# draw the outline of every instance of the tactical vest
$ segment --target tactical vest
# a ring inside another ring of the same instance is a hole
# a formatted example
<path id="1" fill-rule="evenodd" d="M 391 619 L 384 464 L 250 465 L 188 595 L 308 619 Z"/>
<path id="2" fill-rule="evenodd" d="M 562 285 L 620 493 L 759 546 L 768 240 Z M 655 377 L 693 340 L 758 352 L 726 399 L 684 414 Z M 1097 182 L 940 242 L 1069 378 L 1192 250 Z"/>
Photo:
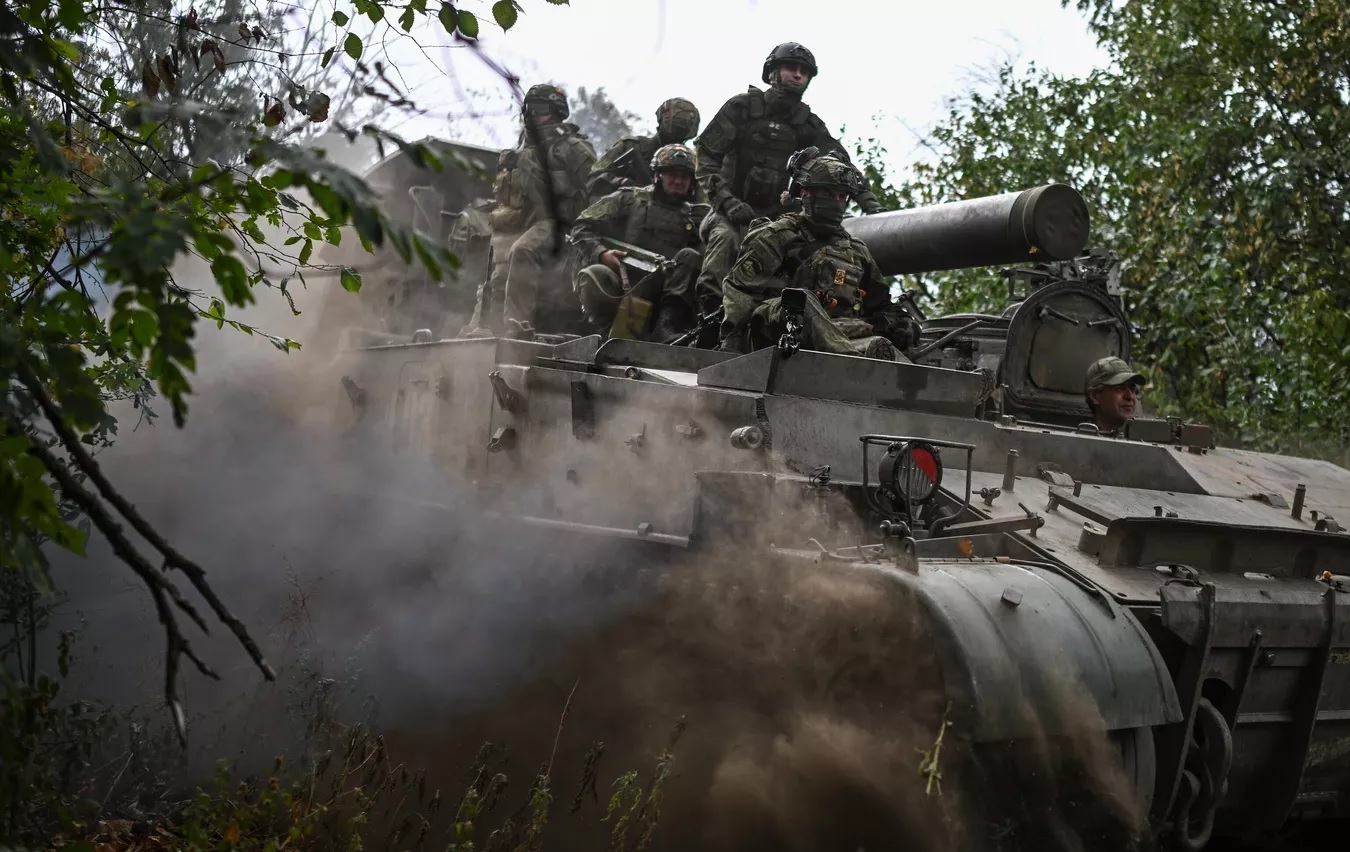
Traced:
<path id="1" fill-rule="evenodd" d="M 822 244 L 808 233 L 803 233 L 803 242 L 790 249 L 785 265 L 784 276 L 791 286 L 813 292 L 831 317 L 856 316 L 861 309 L 864 291 L 860 289 L 865 271 L 862 257 L 847 235 L 839 235 Z"/>
<path id="2" fill-rule="evenodd" d="M 671 260 L 680 249 L 697 245 L 699 221 L 695 218 L 691 204 L 670 205 L 656 200 L 653 188 L 646 187 L 632 191 L 633 203 L 624 230 L 623 241 L 662 255 Z"/>
<path id="3" fill-rule="evenodd" d="M 755 209 L 758 215 L 772 215 L 781 209 L 781 194 L 787 187 L 786 165 L 791 154 L 805 146 L 809 107 L 800 102 L 794 103 L 789 117 L 769 118 L 764 92 L 751 85 L 748 92 L 748 123 L 738 129 L 735 153 L 735 171 L 731 186 L 732 193 Z"/>
<path id="4" fill-rule="evenodd" d="M 526 142 L 505 158 L 500 165 L 494 194 L 498 206 L 526 212 L 526 221 L 547 215 L 543 180 L 552 179 L 554 194 L 562 203 L 581 195 L 584 202 L 584 187 L 576 187 L 561 157 L 551 151 L 562 139 L 574 134 L 566 123 L 540 128 L 540 148 Z M 576 203 L 563 203 L 561 213 L 565 219 L 573 218 L 579 210 L 570 210 Z M 550 167 L 546 174 L 544 162 Z M 540 149 L 544 150 L 545 156 L 541 158 Z"/>

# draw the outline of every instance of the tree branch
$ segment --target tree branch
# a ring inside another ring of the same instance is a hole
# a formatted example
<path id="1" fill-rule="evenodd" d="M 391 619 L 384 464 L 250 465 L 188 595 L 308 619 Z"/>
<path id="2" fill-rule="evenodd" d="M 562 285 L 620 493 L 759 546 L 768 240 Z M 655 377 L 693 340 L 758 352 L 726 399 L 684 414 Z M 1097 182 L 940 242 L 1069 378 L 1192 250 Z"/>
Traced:
<path id="1" fill-rule="evenodd" d="M 205 630 L 202 618 L 172 582 L 139 552 L 125 534 L 117 521 L 90 492 L 80 485 L 68 466 L 30 436 L 28 453 L 38 459 L 54 479 L 65 496 L 87 513 L 93 523 L 109 541 L 116 555 L 134 571 L 150 591 L 167 640 L 164 698 L 172 713 L 180 742 L 186 744 L 186 722 L 181 703 L 176 695 L 180 656 L 186 656 L 203 675 L 218 680 L 219 676 L 196 653 L 188 640 L 182 633 L 174 610 L 175 606 Z"/>
<path id="2" fill-rule="evenodd" d="M 164 556 L 164 569 L 177 569 L 187 576 L 194 589 L 204 598 L 216 617 L 229 628 L 267 680 L 274 680 L 276 675 L 245 626 L 223 603 L 210 584 L 203 569 L 178 551 L 155 530 L 113 486 L 103 473 L 97 461 L 90 455 L 47 392 L 37 374 L 23 358 L 18 358 L 17 366 L 19 380 L 33 397 L 78 467 L 95 485 L 100 495 L 128 521 L 134 530 Z M 204 620 L 188 605 L 185 609 L 205 632 L 209 632 Z"/>

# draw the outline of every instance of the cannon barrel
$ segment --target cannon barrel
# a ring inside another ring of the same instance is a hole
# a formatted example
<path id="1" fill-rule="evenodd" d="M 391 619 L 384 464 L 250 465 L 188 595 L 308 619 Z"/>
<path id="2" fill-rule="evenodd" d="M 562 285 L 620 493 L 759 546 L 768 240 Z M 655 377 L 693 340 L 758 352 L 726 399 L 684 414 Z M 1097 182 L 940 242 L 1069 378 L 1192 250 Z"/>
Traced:
<path id="1" fill-rule="evenodd" d="M 1077 255 L 1086 244 L 1090 219 L 1085 201 L 1075 189 L 1063 184 L 1050 184 L 1022 191 L 924 207 L 888 212 L 846 220 L 844 229 L 867 245 L 884 274 L 894 275 L 1005 264 L 1069 259 Z"/>

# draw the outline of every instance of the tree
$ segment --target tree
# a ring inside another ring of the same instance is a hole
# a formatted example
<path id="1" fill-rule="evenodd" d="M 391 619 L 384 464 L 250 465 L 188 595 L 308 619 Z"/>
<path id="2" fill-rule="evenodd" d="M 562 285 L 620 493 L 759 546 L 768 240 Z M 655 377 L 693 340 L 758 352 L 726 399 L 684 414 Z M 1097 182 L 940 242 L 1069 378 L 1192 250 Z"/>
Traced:
<path id="1" fill-rule="evenodd" d="M 634 135 L 634 126 L 642 120 L 635 112 L 622 110 L 613 103 L 603 86 L 590 91 L 583 87 L 578 87 L 574 95 L 569 97 L 571 112 L 569 120 L 576 124 L 585 135 L 589 137 L 598 152 L 604 152 L 620 139 Z"/>
<path id="2" fill-rule="evenodd" d="M 948 115 L 925 140 L 934 158 L 915 167 L 911 178 L 891 185 L 871 145 L 869 177 L 896 204 L 922 204 L 1006 191 L 1058 179 L 1080 187 L 1092 208 L 1094 241 L 1122 254 L 1137 360 L 1152 371 L 1162 411 L 1210 421 L 1231 440 L 1271 447 L 1288 446 L 1294 435 L 1345 443 L 1350 437 L 1350 226 L 1350 10 L 1333 0 L 1290 0 L 1276 4 L 1251 0 L 1143 0 L 1129 3 L 1077 0 L 1112 64 L 1080 79 L 1004 66 L 991 92 L 968 92 L 951 100 Z M 947 309 L 985 308 L 995 295 L 986 282 L 967 272 L 935 276 L 937 300 Z"/>
<path id="3" fill-rule="evenodd" d="M 176 680 L 183 661 L 214 678 L 184 632 L 184 618 L 204 631 L 212 619 L 226 625 L 267 678 L 273 675 L 250 635 L 194 560 L 155 531 L 104 475 L 90 450 L 116 436 L 108 401 L 130 395 L 142 408 L 160 396 L 179 425 L 186 419 L 196 356 L 193 343 L 200 319 L 252 334 L 261 332 L 227 314 L 257 299 L 259 289 L 285 290 L 268 270 L 316 271 L 311 261 L 316 243 L 337 244 L 348 227 L 368 251 L 389 242 L 407 263 L 416 258 L 437 278 L 453 261 L 444 248 L 384 216 L 365 182 L 294 140 L 312 125 L 334 125 L 352 140 L 363 135 L 404 150 L 419 166 L 446 168 L 434 153 L 367 124 L 358 128 L 330 120 L 333 83 L 396 107 L 410 103 L 371 45 L 402 38 L 421 22 L 435 23 L 459 43 L 475 49 L 480 23 L 475 12 L 450 5 L 359 0 L 313 22 L 308 53 L 321 71 L 341 63 L 346 73 L 298 79 L 287 71 L 291 57 L 257 21 L 240 17 L 232 0 L 210 4 L 220 15 L 209 20 L 187 2 L 130 0 L 21 0 L 0 6 L 0 275 L 0 375 L 0 569 L 24 577 L 33 588 L 47 583 L 43 547 L 51 543 L 80 553 L 89 527 L 99 531 L 150 592 L 166 638 L 165 700 L 184 734 Z M 175 261 L 190 254 L 208 264 L 221 296 L 209 299 L 180 285 L 169 272 Z M 498 27 L 514 26 L 519 6 L 511 0 L 497 0 L 489 8 Z M 316 267 L 354 292 L 362 285 L 357 269 Z M 210 610 L 209 616 L 187 599 L 178 582 L 190 584 Z M 296 341 L 267 335 L 282 353 L 300 347 Z M 277 246 L 263 231 L 264 224 L 289 235 Z M 98 294 L 105 284 L 112 297 L 106 311 Z M 148 545 L 136 544 L 126 526 Z"/>

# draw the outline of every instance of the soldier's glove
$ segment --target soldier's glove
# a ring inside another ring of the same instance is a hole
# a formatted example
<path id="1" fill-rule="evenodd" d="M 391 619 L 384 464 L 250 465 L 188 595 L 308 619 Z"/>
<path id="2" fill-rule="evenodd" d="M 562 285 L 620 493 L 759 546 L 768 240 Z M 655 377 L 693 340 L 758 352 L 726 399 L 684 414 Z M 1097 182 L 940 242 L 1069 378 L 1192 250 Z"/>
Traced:
<path id="1" fill-rule="evenodd" d="M 723 213 L 732 224 L 738 226 L 744 226 L 749 224 L 755 216 L 753 208 L 744 202 L 732 197 L 723 204 Z"/>
<path id="2" fill-rule="evenodd" d="M 702 266 L 702 256 L 695 248 L 687 247 L 679 250 L 674 256 L 673 261 L 676 265 L 692 271 L 696 273 L 700 271 Z"/>
<path id="3" fill-rule="evenodd" d="M 870 215 L 880 213 L 884 211 L 884 209 L 880 203 L 875 199 L 871 199 L 864 203 L 860 203 L 861 210 L 866 215 Z"/>

